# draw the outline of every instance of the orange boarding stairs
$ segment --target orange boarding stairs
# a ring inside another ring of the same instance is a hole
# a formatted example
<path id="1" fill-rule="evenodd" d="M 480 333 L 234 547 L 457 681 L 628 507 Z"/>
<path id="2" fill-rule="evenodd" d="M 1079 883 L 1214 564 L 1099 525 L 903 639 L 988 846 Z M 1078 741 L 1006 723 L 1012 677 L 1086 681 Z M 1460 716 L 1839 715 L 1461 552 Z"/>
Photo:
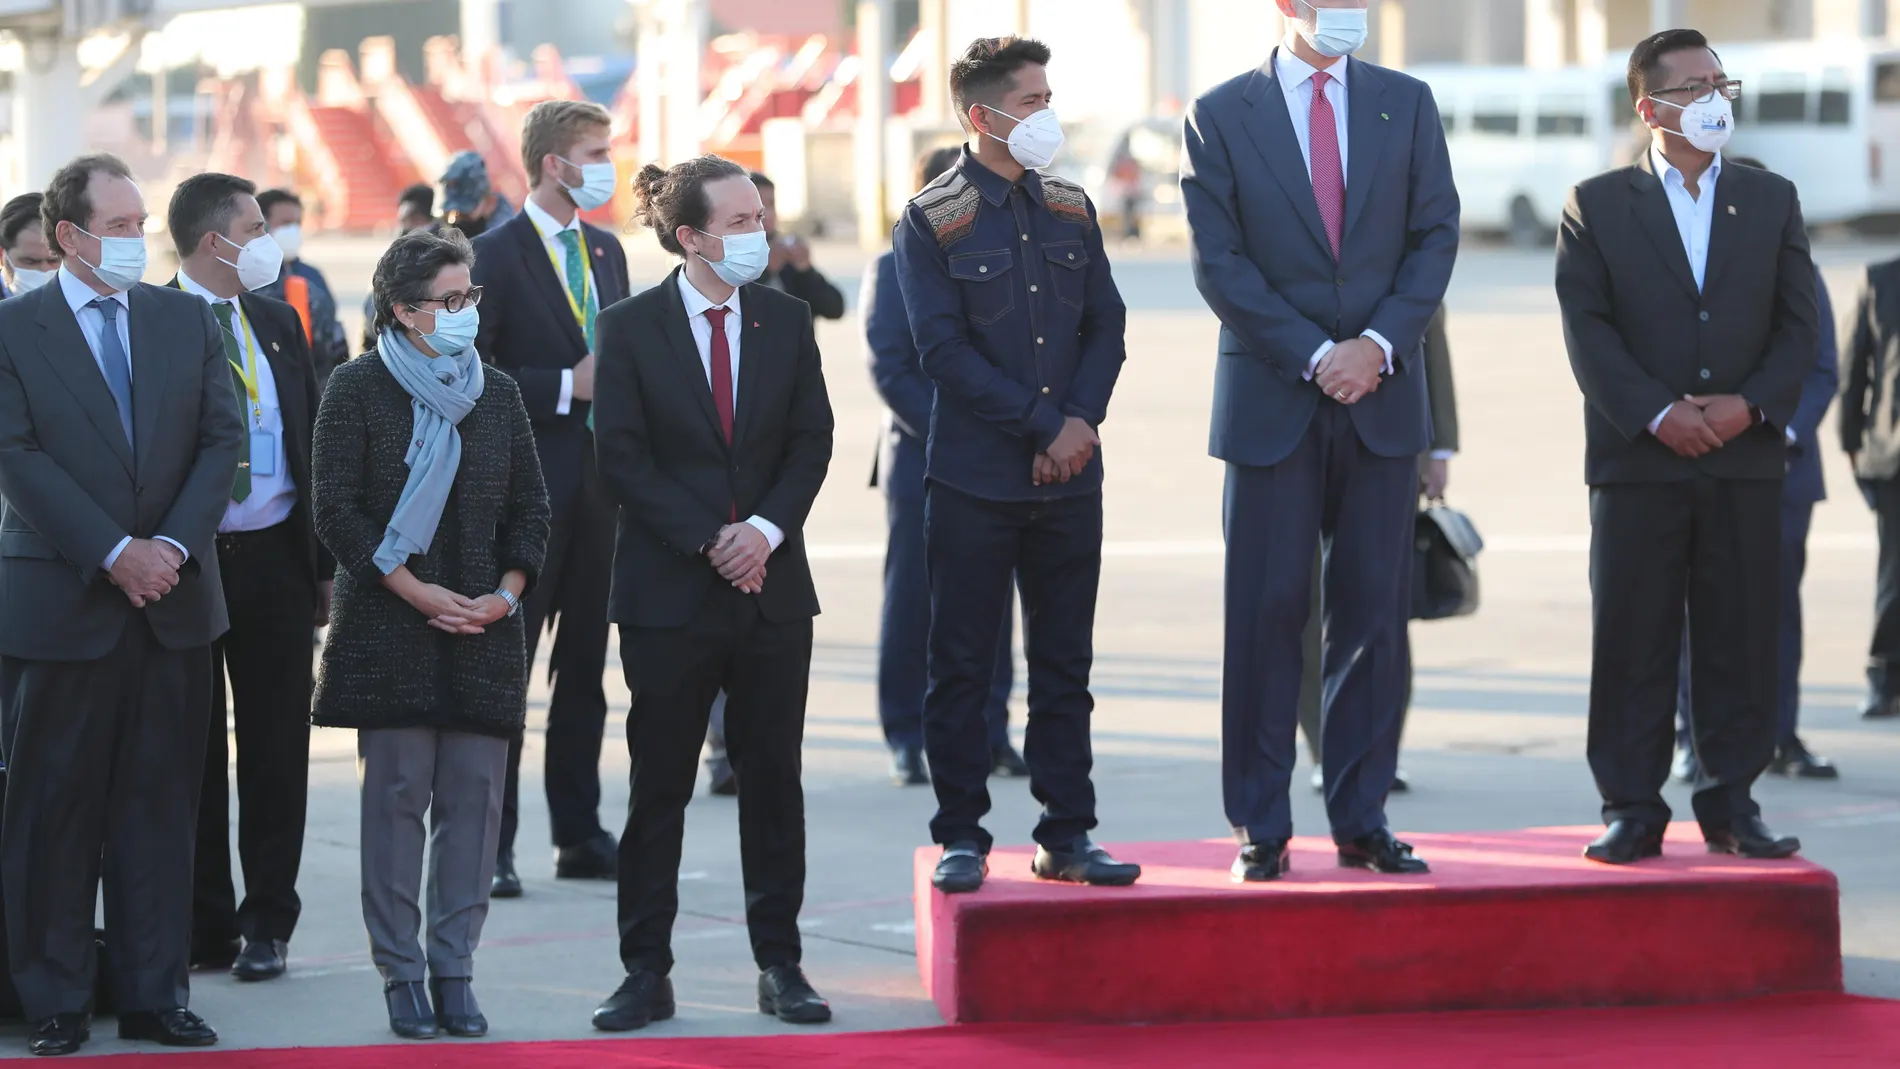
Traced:
<path id="1" fill-rule="evenodd" d="M 297 153 L 300 187 L 305 193 L 306 211 L 324 228 L 364 232 L 386 229 L 392 219 L 396 198 L 404 186 L 419 179 L 415 165 L 369 103 L 344 51 L 331 49 L 320 58 L 317 100 L 311 101 L 293 91 L 285 102 L 284 121 Z"/>

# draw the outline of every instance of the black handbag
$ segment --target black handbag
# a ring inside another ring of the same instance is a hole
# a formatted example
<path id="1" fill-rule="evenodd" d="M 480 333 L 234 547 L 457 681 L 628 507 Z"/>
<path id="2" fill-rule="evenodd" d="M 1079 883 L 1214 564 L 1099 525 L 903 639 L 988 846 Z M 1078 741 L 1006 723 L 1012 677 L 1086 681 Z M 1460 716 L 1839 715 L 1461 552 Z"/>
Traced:
<path id="1" fill-rule="evenodd" d="M 1476 561 L 1484 543 L 1468 516 L 1436 499 L 1429 502 L 1416 516 L 1411 608 L 1411 620 L 1435 620 L 1467 615 L 1476 611 L 1480 603 L 1480 592 Z"/>

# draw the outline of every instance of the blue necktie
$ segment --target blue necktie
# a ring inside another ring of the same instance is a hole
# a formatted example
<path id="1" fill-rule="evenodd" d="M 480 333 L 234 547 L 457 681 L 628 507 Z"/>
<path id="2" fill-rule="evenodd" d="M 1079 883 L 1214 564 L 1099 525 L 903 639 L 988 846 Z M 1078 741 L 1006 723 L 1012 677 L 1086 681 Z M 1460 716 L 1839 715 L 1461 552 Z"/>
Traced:
<path id="1" fill-rule="evenodd" d="M 104 297 L 91 301 L 91 306 L 100 312 L 104 320 L 100 343 L 101 360 L 106 380 L 117 407 L 128 446 L 134 446 L 132 385 L 129 361 L 116 324 L 121 307 L 114 298 Z"/>

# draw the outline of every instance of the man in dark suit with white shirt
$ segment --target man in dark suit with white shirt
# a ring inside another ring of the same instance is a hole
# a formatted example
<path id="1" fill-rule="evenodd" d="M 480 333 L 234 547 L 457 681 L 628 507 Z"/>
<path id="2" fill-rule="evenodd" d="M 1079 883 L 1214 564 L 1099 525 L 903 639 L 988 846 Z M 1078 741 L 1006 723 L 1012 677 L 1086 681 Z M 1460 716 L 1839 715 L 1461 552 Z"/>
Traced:
<path id="1" fill-rule="evenodd" d="M 55 282 L 0 304 L 0 741 L 9 775 L 0 839 L 10 969 L 31 1026 L 29 1049 L 37 1055 L 75 1054 L 89 1036 L 95 979 L 94 905 L 104 866 L 105 921 L 114 949 L 113 984 L 120 1036 L 185 1047 L 215 1044 L 217 1034 L 188 1008 L 194 831 L 211 705 L 211 645 L 228 627 L 215 541 L 245 438 L 221 335 L 207 303 L 187 293 L 144 284 L 146 208 L 128 167 L 114 156 L 91 154 L 60 168 L 45 193 L 42 225 L 65 255 Z"/>
<path id="2" fill-rule="evenodd" d="M 1182 180 L 1197 286 L 1221 322 L 1210 452 L 1226 463 L 1226 639 L 1223 674 L 1223 773 L 1226 816 L 1242 847 L 1232 873 L 1244 881 L 1276 881 L 1287 871 L 1297 711 L 1314 552 L 1325 545 L 1324 778 L 1329 821 L 1341 864 L 1391 874 L 1423 874 L 1428 866 L 1388 830 L 1383 806 L 1395 775 L 1407 669 L 1405 634 L 1420 456 L 1432 440 L 1421 341 L 1444 296 L 1459 242 L 1459 205 L 1437 107 L 1428 86 L 1406 75 L 1351 58 L 1367 34 L 1365 0 L 1313 5 L 1278 0 L 1291 30 L 1264 64 L 1202 95 L 1185 120 Z"/>
<path id="3" fill-rule="evenodd" d="M 1632 52 L 1627 75 L 1631 104 L 1652 132 L 1651 149 L 1635 165 L 1592 178 L 1572 190 L 1559 233 L 1556 285 L 1570 360 L 1585 401 L 1585 478 L 1591 489 L 1593 646 L 1588 752 L 1608 828 L 1584 853 L 1594 861 L 1624 865 L 1659 855 L 1671 812 L 1660 793 L 1669 773 L 1685 604 L 1689 618 L 1696 746 L 1704 770 L 1692 802 L 1708 849 L 1755 858 L 1791 857 L 1801 844 L 1768 830 L 1750 790 L 1775 751 L 1781 506 L 1787 441 L 1818 346 L 1815 276 L 1796 190 L 1772 172 L 1725 164 L 1720 153 L 1735 123 L 1730 103 L 1740 92 L 1701 33 L 1675 29 L 1646 38 Z"/>

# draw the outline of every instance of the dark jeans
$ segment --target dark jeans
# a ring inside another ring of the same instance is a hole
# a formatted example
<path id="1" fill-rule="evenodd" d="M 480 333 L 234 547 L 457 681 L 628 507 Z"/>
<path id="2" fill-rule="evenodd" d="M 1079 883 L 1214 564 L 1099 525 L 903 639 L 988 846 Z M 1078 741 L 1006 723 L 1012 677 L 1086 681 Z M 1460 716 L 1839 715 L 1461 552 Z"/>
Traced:
<path id="1" fill-rule="evenodd" d="M 1102 505 L 1100 493 L 1029 502 L 993 502 L 932 482 L 926 492 L 926 539 L 932 607 L 928 688 L 924 708 L 925 743 L 939 808 L 930 825 L 934 841 L 945 844 L 971 840 L 987 851 L 993 840 L 980 823 L 991 807 L 987 784 L 991 766 L 986 710 L 995 669 L 998 635 L 1007 609 L 1012 576 L 1018 580 L 1023 602 L 1029 689 L 1024 755 L 1031 772 L 1031 793 L 1044 808 L 1033 838 L 1044 845 L 1065 845 L 1096 826 L 1089 724 L 1094 702 L 1089 691 L 1094 616 L 1101 569 Z"/>

